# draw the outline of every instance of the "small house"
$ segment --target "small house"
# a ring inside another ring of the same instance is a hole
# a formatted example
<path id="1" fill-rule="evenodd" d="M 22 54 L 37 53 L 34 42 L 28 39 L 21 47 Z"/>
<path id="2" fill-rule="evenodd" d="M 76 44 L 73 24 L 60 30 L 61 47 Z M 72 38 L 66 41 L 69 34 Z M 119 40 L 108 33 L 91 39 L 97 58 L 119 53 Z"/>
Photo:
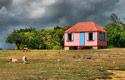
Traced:
<path id="1" fill-rule="evenodd" d="M 93 22 L 80 22 L 76 24 L 64 32 L 64 44 L 65 50 L 69 50 L 70 47 L 76 47 L 78 49 L 82 49 L 86 47 L 91 47 L 95 49 L 98 49 L 98 47 L 106 47 L 107 45 L 107 31 L 106 31 L 100 27 L 100 26 Z"/>

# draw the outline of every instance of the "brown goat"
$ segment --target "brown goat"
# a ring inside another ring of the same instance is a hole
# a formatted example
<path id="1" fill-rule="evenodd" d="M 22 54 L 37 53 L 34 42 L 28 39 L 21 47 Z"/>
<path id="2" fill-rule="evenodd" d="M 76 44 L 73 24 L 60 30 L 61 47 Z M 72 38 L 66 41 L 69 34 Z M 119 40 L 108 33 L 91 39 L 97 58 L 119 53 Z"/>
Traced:
<path id="1" fill-rule="evenodd" d="M 30 49 L 26 48 L 25 49 L 24 47 L 23 52 L 27 51 L 26 52 L 28 51 L 31 52 Z"/>

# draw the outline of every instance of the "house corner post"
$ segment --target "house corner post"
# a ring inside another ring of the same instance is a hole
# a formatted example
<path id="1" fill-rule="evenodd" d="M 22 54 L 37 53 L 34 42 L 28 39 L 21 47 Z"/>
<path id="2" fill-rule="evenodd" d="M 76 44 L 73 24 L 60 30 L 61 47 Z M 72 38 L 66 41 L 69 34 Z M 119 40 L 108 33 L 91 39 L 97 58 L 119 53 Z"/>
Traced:
<path id="1" fill-rule="evenodd" d="M 91 47 L 94 49 L 98 49 L 98 47 Z"/>
<path id="2" fill-rule="evenodd" d="M 70 50 L 70 48 L 68 47 L 64 47 L 64 50 Z"/>

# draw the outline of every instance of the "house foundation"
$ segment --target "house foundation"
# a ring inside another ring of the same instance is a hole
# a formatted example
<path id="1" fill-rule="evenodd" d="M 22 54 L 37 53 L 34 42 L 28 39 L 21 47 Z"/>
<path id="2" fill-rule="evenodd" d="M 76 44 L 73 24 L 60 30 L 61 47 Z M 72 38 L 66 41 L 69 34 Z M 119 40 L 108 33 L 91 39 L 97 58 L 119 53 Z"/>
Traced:
<path id="1" fill-rule="evenodd" d="M 98 49 L 98 47 L 91 47 L 94 49 Z"/>
<path id="2" fill-rule="evenodd" d="M 69 50 L 71 48 L 67 47 L 64 47 L 64 50 Z"/>

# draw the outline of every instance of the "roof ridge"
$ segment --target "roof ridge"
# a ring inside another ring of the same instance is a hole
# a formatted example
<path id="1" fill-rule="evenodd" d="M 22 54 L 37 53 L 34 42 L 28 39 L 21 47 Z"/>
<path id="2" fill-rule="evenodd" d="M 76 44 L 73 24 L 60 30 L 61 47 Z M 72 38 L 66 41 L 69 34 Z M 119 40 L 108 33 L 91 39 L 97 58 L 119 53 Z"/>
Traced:
<path id="1" fill-rule="evenodd" d="M 89 21 L 91 22 L 79 22 L 76 24 L 72 26 L 72 27 L 65 31 L 66 32 L 76 32 L 89 31 L 102 31 L 106 32 L 106 31 L 93 21 Z"/>
<path id="2" fill-rule="evenodd" d="M 95 23 L 93 21 L 89 21 L 89 22 L 77 22 L 80 23 L 90 23 L 90 22 Z"/>

